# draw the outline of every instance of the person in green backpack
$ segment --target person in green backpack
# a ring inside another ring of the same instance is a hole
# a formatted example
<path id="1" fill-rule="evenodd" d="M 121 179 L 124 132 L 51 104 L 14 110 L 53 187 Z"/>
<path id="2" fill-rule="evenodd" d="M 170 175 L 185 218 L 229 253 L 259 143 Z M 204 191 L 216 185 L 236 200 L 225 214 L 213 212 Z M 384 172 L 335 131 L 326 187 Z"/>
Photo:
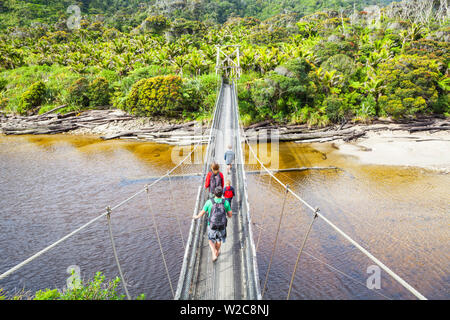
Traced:
<path id="1" fill-rule="evenodd" d="M 223 192 L 223 188 L 219 186 L 214 189 L 214 199 L 207 200 L 201 212 L 193 217 L 195 219 L 202 217 L 208 211 L 208 226 L 207 230 L 209 243 L 212 253 L 212 261 L 215 262 L 220 254 L 220 248 L 222 243 L 225 243 L 226 239 L 226 235 L 227 217 L 230 218 L 232 217 L 232 211 L 229 202 L 222 198 Z"/>

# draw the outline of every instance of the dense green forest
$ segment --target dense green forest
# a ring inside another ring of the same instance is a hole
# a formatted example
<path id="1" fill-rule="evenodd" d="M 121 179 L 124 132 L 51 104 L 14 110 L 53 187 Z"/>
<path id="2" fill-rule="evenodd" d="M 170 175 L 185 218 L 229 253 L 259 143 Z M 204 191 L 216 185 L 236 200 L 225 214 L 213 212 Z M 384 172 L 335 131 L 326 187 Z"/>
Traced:
<path id="1" fill-rule="evenodd" d="M 359 10 L 370 4 L 386 5 L 393 0 L 320 0 L 255 0 L 251 1 L 237 0 L 139 0 L 83 0 L 79 1 L 59 0 L 0 0 L 0 28 L 23 26 L 28 26 L 36 22 L 55 24 L 59 19 L 63 20 L 69 16 L 67 9 L 70 5 L 78 5 L 83 15 L 88 16 L 100 15 L 108 26 L 113 27 L 121 31 L 127 31 L 140 24 L 148 15 L 163 15 L 169 18 L 180 18 L 215 23 L 224 23 L 231 17 L 245 17 L 250 16 L 264 20 L 279 14 L 294 14 L 301 16 L 325 9 L 351 9 L 355 8 Z"/>
<path id="2" fill-rule="evenodd" d="M 78 1 L 79 17 L 76 8 L 67 9 L 74 2 L 42 0 L 28 1 L 0 0 L 0 110 L 23 114 L 41 113 L 60 105 L 68 105 L 62 112 L 113 105 L 136 115 L 190 119 L 209 118 L 215 100 L 217 81 L 215 66 L 216 45 L 240 44 L 242 75 L 238 82 L 241 117 L 246 124 L 264 119 L 321 126 L 344 121 L 367 121 L 380 116 L 397 118 L 428 114 L 450 115 L 449 102 L 449 33 L 447 0 L 409 0 L 398 3 L 380 2 L 384 7 L 371 6 L 375 1 L 358 2 L 343 0 L 316 1 L 312 0 L 298 1 L 289 0 L 221 1 L 134 1 L 110 0 Z"/>

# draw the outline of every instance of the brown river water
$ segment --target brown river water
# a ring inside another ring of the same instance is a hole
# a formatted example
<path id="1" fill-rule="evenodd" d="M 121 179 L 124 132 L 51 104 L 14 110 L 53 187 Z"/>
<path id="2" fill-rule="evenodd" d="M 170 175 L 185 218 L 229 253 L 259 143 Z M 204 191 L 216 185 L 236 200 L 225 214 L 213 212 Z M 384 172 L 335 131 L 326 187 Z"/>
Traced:
<path id="1" fill-rule="evenodd" d="M 279 147 L 279 167 L 284 168 L 322 166 L 336 166 L 339 170 L 312 170 L 297 172 L 280 172 L 275 175 L 330 220 L 428 298 L 433 299 L 450 299 L 449 210 L 450 175 L 415 167 L 369 165 L 360 163 L 353 157 L 341 155 L 332 144 L 312 145 L 282 143 Z M 0 274 L 7 270 L 105 211 L 106 206 L 112 207 L 153 181 L 151 177 L 163 175 L 174 166 L 171 146 L 118 140 L 104 141 L 88 136 L 55 135 L 45 136 L 0 137 Z M 132 297 L 144 292 L 148 299 L 168 299 L 172 297 L 151 216 L 155 214 L 172 282 L 176 288 L 184 253 L 182 241 L 176 217 L 180 222 L 183 239 L 187 239 L 198 188 L 202 179 L 196 176 L 161 181 L 150 190 L 150 206 L 145 192 L 112 213 L 112 222 L 118 253 Z M 367 289 L 366 282 L 373 272 L 367 273 L 373 263 L 322 220 L 317 218 L 313 226 L 298 267 L 290 299 L 415 299 L 386 273 L 381 271 L 380 289 Z M 68 277 L 67 268 L 73 265 L 79 266 L 83 279 L 91 279 L 97 270 L 112 278 L 118 276 L 105 217 L 0 282 L 0 287 L 11 293 L 23 290 L 33 292 L 45 288 L 64 288 Z M 287 199 L 279 237 L 268 279 L 265 299 L 285 299 L 299 248 L 312 218 L 310 211 L 289 195 Z M 254 238 L 258 245 L 258 261 L 261 285 L 265 279 L 276 233 L 285 191 L 267 176 L 249 173 L 247 177 L 250 207 L 254 226 Z M 201 165 L 183 165 L 174 174 L 195 173 L 201 171 Z M 247 170 L 260 169 L 253 165 L 246 165 Z"/>

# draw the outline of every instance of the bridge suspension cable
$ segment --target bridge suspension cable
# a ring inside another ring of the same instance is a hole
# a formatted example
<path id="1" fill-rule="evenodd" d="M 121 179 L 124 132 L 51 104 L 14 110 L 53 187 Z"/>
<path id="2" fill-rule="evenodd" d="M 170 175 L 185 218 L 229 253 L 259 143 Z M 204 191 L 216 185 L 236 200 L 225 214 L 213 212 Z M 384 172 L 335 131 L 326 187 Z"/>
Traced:
<path id="1" fill-rule="evenodd" d="M 299 254 L 297 260 L 300 260 L 299 256 L 302 254 L 305 254 L 313 259 L 318 262 L 326 266 L 333 271 L 335 271 L 340 274 L 357 283 L 366 288 L 367 288 L 367 285 L 351 276 L 342 271 L 323 261 L 318 258 L 310 253 L 304 250 L 304 245 L 300 246 Z M 259 229 L 258 238 L 256 245 L 256 250 L 258 251 L 260 239 L 262 232 L 267 230 L 254 221 L 253 223 L 255 227 Z M 389 300 L 393 300 L 393 299 L 380 292 L 376 290 L 369 290 L 376 294 Z M 294 249 L 299 249 L 295 247 L 295 246 L 281 238 L 278 240 L 285 245 Z M 318 218 L 315 214 L 311 222 L 309 230 L 310 230 L 313 222 Z M 309 234 L 308 231 L 303 240 L 305 244 L 307 239 Z M 271 176 L 269 174 L 269 191 L 270 189 L 270 184 L 272 180 Z M 264 211 L 266 207 L 266 201 L 264 201 Z M 265 210 L 262 216 L 265 217 Z M 294 268 L 294 275 L 296 268 Z M 298 266 L 297 262 L 295 266 Z M 289 178 L 293 181 L 295 180 Z"/>
<path id="2" fill-rule="evenodd" d="M 131 297 L 128 291 L 127 286 L 122 270 L 118 257 L 113 234 L 112 229 L 111 221 L 110 217 L 111 213 L 111 209 L 107 206 L 107 213 L 106 217 L 107 217 L 108 226 L 110 237 L 111 242 L 114 255 L 120 276 L 121 277 L 123 286 L 128 300 L 131 300 Z"/>
<path id="3" fill-rule="evenodd" d="M 287 185 L 286 190 L 283 202 L 278 225 L 276 236 L 273 246 L 270 260 L 265 280 L 264 285 L 262 292 L 262 297 L 264 297 L 264 295 L 268 279 L 269 274 L 275 251 L 278 242 L 279 232 L 281 228 L 282 218 L 283 218 L 285 206 L 288 194 L 289 187 Z"/>
<path id="4" fill-rule="evenodd" d="M 303 251 L 302 254 L 304 254 L 310 257 L 316 261 L 326 266 L 330 269 L 337 272 L 342 275 L 366 288 L 367 288 L 367 285 L 342 271 L 323 261 L 310 253 L 306 251 Z M 389 300 L 393 300 L 393 299 L 380 292 L 376 290 L 369 290 L 374 293 Z M 283 241 L 285 245 L 286 245 L 294 249 L 296 249 L 292 244 L 287 242 Z"/>
<path id="5" fill-rule="evenodd" d="M 150 196 L 148 188 L 147 189 L 147 193 L 148 203 L 150 210 L 150 213 L 152 217 L 153 224 L 158 242 L 164 265 L 168 279 L 168 280 L 172 294 L 173 298 L 174 296 L 174 292 L 170 275 L 169 271 L 165 257 L 162 245 L 159 234 L 158 227 L 156 221 L 154 212 L 150 209 L 152 208 Z"/>
<path id="6" fill-rule="evenodd" d="M 309 209 L 342 236 L 351 243 L 359 250 L 392 277 L 406 289 L 420 300 L 427 300 L 427 298 L 394 272 L 373 255 L 354 240 L 348 235 L 320 213 L 317 209 L 314 208 L 308 203 L 304 200 L 276 177 L 271 170 L 266 167 L 259 158 L 251 146 L 243 130 L 241 129 L 244 134 L 244 138 L 245 142 L 248 146 L 251 153 L 260 165 L 262 169 L 268 173 L 274 180 L 290 193 L 299 201 L 305 205 Z"/>
<path id="7" fill-rule="evenodd" d="M 2 280 L 31 262 L 73 236 L 88 227 L 102 218 L 106 216 L 108 220 L 108 224 L 110 228 L 110 218 L 112 212 L 130 201 L 164 179 L 168 177 L 188 159 L 189 159 L 196 150 L 202 143 L 201 138 L 194 146 L 194 147 L 188 155 L 164 175 L 160 177 L 152 183 L 147 185 L 123 201 L 112 207 L 108 207 L 106 211 L 91 220 L 43 249 L 21 262 L 0 275 L 0 280 Z M 112 230 L 110 229 L 110 236 L 118 268 L 121 275 L 127 297 L 130 298 L 122 272 L 117 256 Z M 208 127 L 210 126 L 211 122 L 210 120 Z"/>
<path id="8" fill-rule="evenodd" d="M 416 254 L 422 253 L 417 248 L 417 247 L 410 244 L 396 237 L 391 233 L 379 228 L 368 221 L 353 213 L 349 210 L 347 210 L 341 207 L 340 210 L 351 217 L 356 220 L 358 224 L 363 224 L 372 229 L 382 234 L 382 236 L 387 236 L 391 238 L 400 244 L 401 244 L 407 249 L 411 251 Z M 326 196 L 321 198 L 324 201 L 330 203 L 333 201 L 333 195 L 328 189 L 326 184 L 325 186 Z M 295 183 L 295 180 L 285 173 L 279 170 L 275 173 L 278 173 L 284 177 Z M 434 265 L 433 267 L 443 272 L 443 270 L 440 266 Z"/>

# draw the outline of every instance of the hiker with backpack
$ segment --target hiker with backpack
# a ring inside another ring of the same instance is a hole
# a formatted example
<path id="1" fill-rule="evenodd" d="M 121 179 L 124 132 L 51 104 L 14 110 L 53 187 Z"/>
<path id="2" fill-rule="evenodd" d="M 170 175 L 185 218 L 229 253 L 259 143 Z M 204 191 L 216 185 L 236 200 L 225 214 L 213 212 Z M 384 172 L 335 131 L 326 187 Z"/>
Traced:
<path id="1" fill-rule="evenodd" d="M 214 192 L 215 188 L 220 186 L 223 190 L 224 184 L 224 179 L 223 174 L 219 171 L 220 167 L 218 163 L 214 161 L 211 165 L 211 171 L 207 173 L 205 184 L 205 188 L 210 190 L 209 191 L 209 197 L 210 199 L 214 198 Z"/>
<path id="2" fill-rule="evenodd" d="M 228 201 L 230 204 L 231 205 L 233 197 L 235 196 L 235 192 L 233 187 L 231 185 L 231 181 L 229 180 L 226 181 L 226 186 L 225 186 L 223 194 L 224 194 L 224 199 Z"/>
<path id="3" fill-rule="evenodd" d="M 214 199 L 207 200 L 202 211 L 198 215 L 194 215 L 193 219 L 197 219 L 201 217 L 208 211 L 208 221 L 207 219 L 208 226 L 207 230 L 209 243 L 212 253 L 212 261 L 215 262 L 220 254 L 220 248 L 222 243 L 225 243 L 226 239 L 226 235 L 227 217 L 230 218 L 232 217 L 232 213 L 230 203 L 222 198 L 223 193 L 223 189 L 219 186 L 214 189 Z"/>

